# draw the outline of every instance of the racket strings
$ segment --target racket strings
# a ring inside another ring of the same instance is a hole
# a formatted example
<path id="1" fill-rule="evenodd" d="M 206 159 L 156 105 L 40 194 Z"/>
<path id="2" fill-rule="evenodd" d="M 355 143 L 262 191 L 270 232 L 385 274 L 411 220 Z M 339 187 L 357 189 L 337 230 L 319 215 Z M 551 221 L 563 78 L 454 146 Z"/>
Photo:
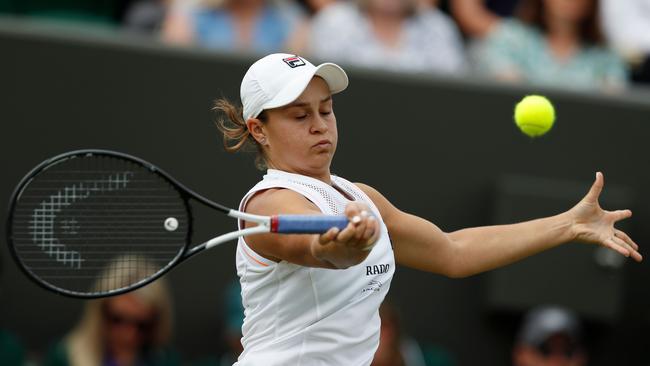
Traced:
<path id="1" fill-rule="evenodd" d="M 95 155 L 82 155 L 64 160 L 44 170 L 34 177 L 22 191 L 16 203 L 12 226 L 14 248 L 24 267 L 48 285 L 64 291 L 98 295 L 135 286 L 162 271 L 181 255 L 189 233 L 189 213 L 186 201 L 169 182 L 147 167 L 119 157 Z"/>

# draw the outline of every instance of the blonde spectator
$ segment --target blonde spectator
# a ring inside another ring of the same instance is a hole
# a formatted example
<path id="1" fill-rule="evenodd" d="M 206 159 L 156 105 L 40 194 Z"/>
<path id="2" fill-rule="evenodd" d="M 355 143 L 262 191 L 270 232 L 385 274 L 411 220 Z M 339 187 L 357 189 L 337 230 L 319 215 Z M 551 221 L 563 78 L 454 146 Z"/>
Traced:
<path id="1" fill-rule="evenodd" d="M 174 366 L 180 364 L 179 356 L 169 347 L 173 329 L 172 320 L 172 305 L 170 295 L 165 280 L 161 278 L 144 287 L 129 293 L 86 302 L 80 321 L 65 338 L 51 349 L 43 363 L 46 366 L 138 366 L 142 365 L 153 366 Z M 128 263 L 136 260 L 142 263 L 143 258 L 123 257 L 112 264 L 99 279 L 94 287 L 101 288 L 105 279 L 125 278 L 124 274 L 130 271 L 136 279 L 145 274 L 139 273 Z M 113 272 L 120 272 L 120 276 L 112 276 Z"/>

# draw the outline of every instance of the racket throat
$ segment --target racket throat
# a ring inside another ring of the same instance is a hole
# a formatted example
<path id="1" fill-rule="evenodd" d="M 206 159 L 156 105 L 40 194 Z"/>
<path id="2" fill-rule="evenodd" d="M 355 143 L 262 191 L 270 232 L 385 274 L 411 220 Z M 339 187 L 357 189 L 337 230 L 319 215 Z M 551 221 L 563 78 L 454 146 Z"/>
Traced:
<path id="1" fill-rule="evenodd" d="M 279 224 L 279 217 L 276 215 L 274 215 L 270 217 L 270 232 L 272 233 L 276 233 L 278 232 Z"/>

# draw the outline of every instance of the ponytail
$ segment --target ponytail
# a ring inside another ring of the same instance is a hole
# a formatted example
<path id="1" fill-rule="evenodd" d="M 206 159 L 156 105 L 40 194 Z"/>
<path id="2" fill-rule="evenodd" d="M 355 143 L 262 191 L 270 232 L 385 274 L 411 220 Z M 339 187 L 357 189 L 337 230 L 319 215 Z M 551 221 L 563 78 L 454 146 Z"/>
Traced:
<path id="1" fill-rule="evenodd" d="M 242 108 L 235 105 L 225 98 L 222 98 L 215 101 L 213 109 L 223 114 L 227 118 L 219 117 L 215 123 L 217 127 L 223 135 L 223 141 L 224 147 L 227 152 L 234 153 L 240 151 L 254 151 L 257 153 L 255 161 L 256 167 L 262 170 L 266 168 L 266 163 L 264 157 L 264 153 L 259 143 L 252 136 L 242 116 Z M 264 122 L 265 120 L 264 111 L 258 118 Z"/>

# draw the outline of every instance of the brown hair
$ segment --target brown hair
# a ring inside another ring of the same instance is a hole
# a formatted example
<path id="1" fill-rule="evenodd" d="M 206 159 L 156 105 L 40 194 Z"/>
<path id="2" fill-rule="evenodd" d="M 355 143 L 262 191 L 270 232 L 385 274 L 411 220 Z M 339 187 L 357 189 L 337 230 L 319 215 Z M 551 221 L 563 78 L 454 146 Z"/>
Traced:
<path id="1" fill-rule="evenodd" d="M 599 14 L 599 0 L 591 0 L 591 6 L 587 14 L 579 26 L 579 33 L 581 41 L 585 43 L 598 45 L 604 43 L 604 39 L 600 26 L 598 14 Z M 544 15 L 544 0 L 522 0 L 518 6 L 516 14 L 519 19 L 533 26 L 535 26 L 545 31 L 548 29 Z"/>
<path id="2" fill-rule="evenodd" d="M 223 141 L 224 147 L 227 152 L 234 153 L 240 151 L 254 151 L 257 153 L 255 159 L 255 164 L 258 169 L 263 170 L 267 167 L 264 151 L 261 146 L 253 137 L 248 129 L 246 122 L 243 118 L 243 108 L 235 105 L 225 98 L 216 99 L 213 109 L 223 114 L 227 118 L 219 117 L 215 123 L 217 127 L 223 135 Z M 263 111 L 257 118 L 265 123 L 267 119 L 265 111 Z"/>

